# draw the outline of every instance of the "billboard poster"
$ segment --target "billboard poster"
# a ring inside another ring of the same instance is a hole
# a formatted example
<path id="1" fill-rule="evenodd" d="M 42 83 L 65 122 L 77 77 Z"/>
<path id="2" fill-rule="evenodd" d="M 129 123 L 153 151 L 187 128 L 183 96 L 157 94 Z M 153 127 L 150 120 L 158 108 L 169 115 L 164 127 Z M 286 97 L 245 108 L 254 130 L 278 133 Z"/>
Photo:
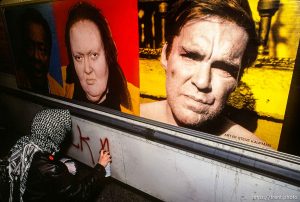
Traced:
<path id="1" fill-rule="evenodd" d="M 36 92 L 46 94 L 50 94 L 63 95 L 61 72 L 59 56 L 59 52 L 56 41 L 55 25 L 52 13 L 52 9 L 50 4 L 41 4 L 35 5 L 10 7 L 5 9 L 5 16 L 9 35 L 16 65 L 16 78 L 18 87 L 35 91 Z"/>
<path id="2" fill-rule="evenodd" d="M 242 24 L 238 24 L 244 19 L 239 12 L 236 25 L 235 18 L 230 13 L 224 25 L 220 22 L 221 18 L 210 19 L 206 16 L 205 20 L 194 19 L 193 23 L 185 23 L 184 16 L 190 1 L 182 1 L 187 8 L 181 10 L 182 28 L 176 21 L 176 13 L 172 8 L 178 6 L 175 1 L 161 0 L 138 0 L 129 1 L 115 0 L 111 1 L 99 0 L 80 1 L 76 0 L 9 6 L 3 9 L 11 48 L 14 67 L 10 69 L 1 65 L 1 72 L 15 72 L 18 87 L 40 93 L 54 95 L 99 105 L 160 122 L 216 135 L 226 139 L 264 148 L 280 149 L 281 134 L 284 127 L 287 107 L 292 80 L 297 67 L 295 64 L 300 35 L 300 24 L 298 19 L 299 1 L 293 0 L 270 1 L 264 0 L 249 1 L 245 8 L 251 11 L 253 21 L 246 37 Z M 247 37 L 250 32 L 257 34 L 259 44 L 256 57 L 255 52 Z M 218 39 L 218 43 L 210 43 L 206 39 Z M 33 15 L 35 20 L 32 26 L 29 22 Z M 173 28 L 178 31 L 172 34 Z M 204 57 L 211 54 L 212 58 Z"/>
<path id="3" fill-rule="evenodd" d="M 226 70 L 226 66 L 219 68 L 220 60 L 226 61 L 222 54 L 228 55 L 228 51 L 238 53 L 243 41 L 239 36 L 238 29 L 232 27 L 227 38 L 224 32 L 218 31 L 226 27 L 218 26 L 217 20 L 206 18 L 202 21 L 190 16 L 199 14 L 201 7 L 191 9 L 189 3 L 185 2 L 181 5 L 172 4 L 172 1 L 155 1 L 139 0 L 140 79 L 141 105 L 140 110 L 143 117 L 178 126 L 185 127 L 217 135 L 224 138 L 243 143 L 265 148 L 278 149 L 288 99 L 291 80 L 293 74 L 300 34 L 300 24 L 298 19 L 299 1 L 289 1 L 285 0 L 277 1 L 249 1 L 249 7 L 252 13 L 255 29 L 259 39 L 258 55 L 253 64 L 238 75 Z M 227 79 L 233 75 L 238 83 L 234 91 L 227 97 L 230 85 Z M 208 43 L 209 39 L 214 40 L 220 39 L 218 44 Z M 198 10 L 198 14 L 185 12 L 185 10 Z M 207 54 L 211 54 L 210 60 L 206 58 Z M 180 28 L 176 27 L 181 22 L 183 26 Z M 226 26 L 230 27 L 231 23 L 227 22 Z M 208 52 L 212 46 L 213 51 Z M 232 41 L 232 46 L 227 45 Z M 188 22 L 192 18 L 194 22 Z M 222 43 L 223 39 L 228 43 Z"/>
<path id="4" fill-rule="evenodd" d="M 139 84 L 138 61 L 138 35 L 137 31 L 138 21 L 136 17 L 137 13 L 137 2 L 133 1 L 125 2 L 120 0 L 114 1 L 98 1 L 62 1 L 53 3 L 53 11 L 56 21 L 56 25 L 62 68 L 66 70 L 66 92 L 65 97 L 93 103 L 98 103 L 103 106 L 122 111 L 138 115 L 139 113 Z M 94 63 L 90 62 L 88 67 L 84 67 L 82 62 L 89 57 L 91 61 L 96 56 L 99 60 Z M 88 23 L 85 28 L 85 23 L 76 23 L 85 20 L 89 22 L 93 22 L 94 27 Z M 89 33 L 97 33 L 98 31 L 102 40 L 96 38 L 99 36 L 90 36 Z M 99 50 L 99 53 L 94 52 L 90 50 Z M 84 24 L 84 27 L 75 25 Z M 78 36 L 72 34 L 78 32 Z M 76 37 L 81 38 L 78 41 Z M 97 39 L 100 42 L 96 44 Z M 95 64 L 101 63 L 101 59 L 103 64 Z M 93 68 L 94 72 L 91 75 Z"/>
<path id="5" fill-rule="evenodd" d="M 16 63 L 16 79 L 19 88 L 25 89 L 44 94 L 50 94 L 103 106 L 132 114 L 139 115 L 139 84 L 138 61 L 138 35 L 137 28 L 138 24 L 137 13 L 137 2 L 133 1 L 126 3 L 122 1 L 77 1 L 62 1 L 9 7 L 5 9 L 5 17 Z"/>

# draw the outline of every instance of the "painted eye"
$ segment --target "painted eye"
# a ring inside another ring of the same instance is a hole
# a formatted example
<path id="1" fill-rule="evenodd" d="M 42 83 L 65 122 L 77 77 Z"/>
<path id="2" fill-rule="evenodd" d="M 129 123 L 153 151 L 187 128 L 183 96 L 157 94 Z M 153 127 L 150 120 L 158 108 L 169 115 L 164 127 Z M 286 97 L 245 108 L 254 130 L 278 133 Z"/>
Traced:
<path id="1" fill-rule="evenodd" d="M 73 56 L 74 58 L 77 62 L 81 62 L 83 59 L 84 58 L 80 55 L 75 55 Z"/>
<path id="2" fill-rule="evenodd" d="M 217 61 L 212 64 L 212 70 L 219 75 L 223 77 L 229 78 L 227 77 L 234 77 L 232 78 L 237 79 L 238 74 L 240 69 L 239 65 L 232 64 L 227 62 L 219 61 Z"/>
<path id="3" fill-rule="evenodd" d="M 229 72 L 222 69 L 216 68 L 214 68 L 213 71 L 219 75 L 223 77 L 231 77 L 231 74 Z"/>
<path id="4" fill-rule="evenodd" d="M 202 61 L 204 59 L 204 55 L 202 54 L 201 53 L 201 52 L 193 50 L 189 50 L 183 47 L 182 48 L 180 56 L 189 60 L 198 61 Z"/>
<path id="5" fill-rule="evenodd" d="M 186 52 L 182 54 L 181 55 L 181 56 L 186 58 L 189 59 L 196 61 L 201 61 L 203 57 L 203 56 L 200 55 L 200 54 L 192 52 Z"/>
<path id="6" fill-rule="evenodd" d="M 99 54 L 97 53 L 92 53 L 91 56 L 92 59 L 94 60 L 98 58 Z"/>
<path id="7" fill-rule="evenodd" d="M 39 52 L 43 54 L 43 55 L 47 55 L 48 50 L 47 49 L 45 45 L 41 44 L 40 43 L 37 47 Z"/>
<path id="8" fill-rule="evenodd" d="M 237 79 L 238 74 L 238 70 L 231 68 L 233 69 L 228 69 L 221 67 L 214 67 L 213 70 L 214 72 L 223 77 L 232 77 L 236 79 Z"/>

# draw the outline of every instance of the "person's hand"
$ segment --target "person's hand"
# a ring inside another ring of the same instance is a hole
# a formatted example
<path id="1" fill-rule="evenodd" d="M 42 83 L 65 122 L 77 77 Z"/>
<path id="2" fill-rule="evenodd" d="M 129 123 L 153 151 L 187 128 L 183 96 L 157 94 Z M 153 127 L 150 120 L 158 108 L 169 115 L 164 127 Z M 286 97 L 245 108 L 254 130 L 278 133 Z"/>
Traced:
<path id="1" fill-rule="evenodd" d="M 111 162 L 111 157 L 109 152 L 102 150 L 100 152 L 100 156 L 98 162 L 100 164 L 104 167 L 106 167 L 109 162 Z"/>

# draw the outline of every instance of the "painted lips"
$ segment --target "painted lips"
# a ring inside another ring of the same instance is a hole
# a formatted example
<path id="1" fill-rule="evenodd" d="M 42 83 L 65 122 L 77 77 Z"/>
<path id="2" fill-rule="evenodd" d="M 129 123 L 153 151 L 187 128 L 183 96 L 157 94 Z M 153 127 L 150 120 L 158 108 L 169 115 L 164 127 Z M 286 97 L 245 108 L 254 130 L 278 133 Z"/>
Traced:
<path id="1" fill-rule="evenodd" d="M 86 83 L 89 85 L 93 85 L 96 81 L 95 79 L 86 79 Z"/>
<path id="2" fill-rule="evenodd" d="M 214 99 L 209 96 L 202 97 L 204 96 L 199 97 L 192 95 L 185 95 L 185 96 L 194 101 L 198 103 L 204 104 L 207 105 L 212 105 L 214 103 Z"/>

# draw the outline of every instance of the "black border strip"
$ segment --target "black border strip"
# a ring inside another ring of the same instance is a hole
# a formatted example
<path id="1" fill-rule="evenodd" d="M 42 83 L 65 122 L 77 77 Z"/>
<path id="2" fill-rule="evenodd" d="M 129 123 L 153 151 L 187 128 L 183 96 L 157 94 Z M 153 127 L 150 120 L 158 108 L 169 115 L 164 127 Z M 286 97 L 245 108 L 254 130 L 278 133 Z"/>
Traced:
<path id="1" fill-rule="evenodd" d="M 33 93 L 28 91 L 24 91 L 2 86 L 0 84 L 0 89 L 2 89 L 10 94 L 29 100 L 33 102 L 42 104 L 46 105 L 50 107 L 59 108 L 67 108 L 71 110 L 75 114 L 80 117 L 90 120 L 94 117 L 94 121 L 99 123 L 104 118 L 103 123 L 107 123 L 111 126 L 118 127 L 118 124 L 111 125 L 110 121 L 112 118 L 104 116 L 100 114 L 91 112 L 90 108 L 91 109 L 103 112 L 124 118 L 129 119 L 158 127 L 192 136 L 206 140 L 211 141 L 222 144 L 257 153 L 266 156 L 279 159 L 288 162 L 295 164 L 300 164 L 300 157 L 280 152 L 273 150 L 268 150 L 253 146 L 221 138 L 215 135 L 210 134 L 182 127 L 179 127 L 148 119 L 124 113 L 111 109 L 99 106 L 94 104 L 72 100 L 61 97 L 50 95 L 44 96 L 45 98 L 42 97 L 43 95 Z M 139 126 L 131 125 L 126 122 L 122 125 L 123 121 L 120 124 L 119 130 L 123 127 L 127 130 L 131 130 L 132 127 L 134 127 L 133 132 L 137 130 Z M 142 127 L 141 131 L 145 131 L 145 127 Z M 83 109 L 88 108 L 89 110 Z M 114 118 L 114 122 L 116 121 Z"/>
<path id="2" fill-rule="evenodd" d="M 49 3 L 56 1 L 61 1 L 59 0 L 34 0 L 20 1 L 14 0 L 16 1 L 5 1 L 1 2 L 1 0 L 0 1 L 0 8 L 3 7 L 3 8 L 5 7 L 20 6 L 26 5 L 29 4 L 34 4 Z"/>
<path id="3" fill-rule="evenodd" d="M 90 111 L 83 109 L 86 107 L 126 118 L 134 119 L 134 120 L 146 123 L 148 120 L 142 118 L 126 114 L 110 109 L 87 103 L 60 98 L 54 96 L 48 97 L 43 97 L 30 92 L 12 89 L 0 86 L 1 91 L 3 91 L 9 94 L 47 107 L 58 108 L 66 108 L 70 110 L 72 114 L 81 118 L 111 127 L 118 130 L 124 131 L 133 135 L 176 148 L 187 151 L 192 153 L 228 164 L 232 166 L 248 170 L 248 171 L 262 175 L 297 186 L 300 186 L 300 171 L 289 168 L 251 157 L 238 153 L 195 142 L 166 133 L 130 123 Z M 299 158 L 294 156 L 294 160 L 289 162 L 291 162 L 299 165 Z M 286 154 L 280 154 L 278 157 L 283 160 L 288 161 L 289 158 L 284 158 Z M 268 154 L 268 150 L 263 150 L 266 155 Z M 68 101 L 65 104 L 60 101 Z M 188 131 L 193 132 L 187 129 L 185 133 Z"/>

